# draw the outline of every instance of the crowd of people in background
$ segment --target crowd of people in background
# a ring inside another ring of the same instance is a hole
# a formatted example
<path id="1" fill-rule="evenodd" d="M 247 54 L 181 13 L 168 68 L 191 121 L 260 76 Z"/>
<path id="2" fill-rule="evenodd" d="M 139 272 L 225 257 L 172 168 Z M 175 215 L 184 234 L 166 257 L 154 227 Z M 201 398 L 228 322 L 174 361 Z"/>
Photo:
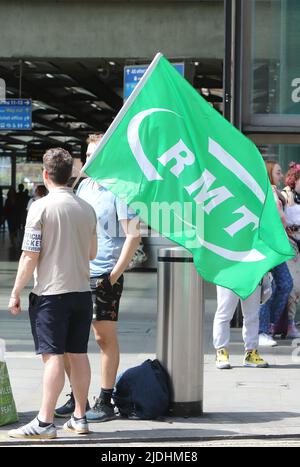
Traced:
<path id="1" fill-rule="evenodd" d="M 15 248 L 22 243 L 22 241 L 28 210 L 33 201 L 46 195 L 48 192 L 44 185 L 38 185 L 35 189 L 33 197 L 30 197 L 28 189 L 25 189 L 24 184 L 18 184 L 18 192 L 14 187 L 10 187 L 7 193 L 6 200 L 4 200 L 2 189 L 0 189 L 0 227 L 6 223 L 7 223 L 11 248 Z"/>
<path id="2" fill-rule="evenodd" d="M 257 353 L 258 346 L 272 347 L 278 345 L 274 337 L 300 338 L 300 332 L 296 326 L 295 319 L 297 308 L 297 304 L 300 300 L 300 164 L 292 162 L 285 177 L 279 164 L 275 161 L 268 160 L 266 166 L 280 218 L 295 252 L 295 256 L 287 263 L 282 263 L 271 270 L 273 280 L 271 297 L 264 303 L 260 305 L 261 289 L 260 285 L 248 299 L 242 302 L 243 320 L 243 338 L 245 345 L 245 355 L 243 364 L 247 367 L 266 368 L 269 364 Z M 216 353 L 216 366 L 220 369 L 227 369 L 231 368 L 229 357 L 230 323 L 239 300 L 239 297 L 229 290 L 217 286 L 217 300 L 218 304 L 214 322 L 213 336 Z M 280 190 L 283 180 L 286 188 Z"/>

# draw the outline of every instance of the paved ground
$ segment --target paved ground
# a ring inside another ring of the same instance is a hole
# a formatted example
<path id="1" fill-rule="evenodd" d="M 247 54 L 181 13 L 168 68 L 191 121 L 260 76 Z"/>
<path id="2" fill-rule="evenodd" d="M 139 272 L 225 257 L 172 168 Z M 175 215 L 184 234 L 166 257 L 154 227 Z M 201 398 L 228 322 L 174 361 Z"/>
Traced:
<path id="1" fill-rule="evenodd" d="M 241 341 L 241 331 L 237 329 L 232 330 L 231 359 L 234 369 L 224 372 L 216 370 L 214 363 L 214 352 L 211 342 L 213 315 L 216 303 L 209 286 L 206 290 L 205 324 L 204 416 L 195 418 L 174 418 L 152 421 L 132 421 L 118 418 L 107 423 L 91 425 L 92 433 L 86 437 L 76 437 L 59 430 L 59 439 L 49 442 L 53 445 L 57 443 L 114 446 L 161 443 L 174 443 L 178 446 L 192 444 L 201 446 L 222 445 L 257 445 L 258 441 L 250 439 L 277 436 L 276 440 L 270 439 L 258 442 L 266 445 L 299 445 L 298 436 L 300 441 L 300 402 L 299 398 L 300 380 L 300 348 L 292 347 L 291 341 L 281 341 L 278 347 L 261 352 L 271 365 L 270 369 L 247 369 L 242 367 L 243 347 Z M 34 417 L 39 406 L 41 394 L 42 366 L 40 358 L 34 355 L 27 312 L 16 318 L 9 315 L 6 309 L 11 286 L 16 270 L 16 262 L 0 261 L 0 337 L 5 338 L 7 345 L 7 361 L 13 391 L 21 422 L 26 422 Z M 119 329 L 121 353 L 120 371 L 155 356 L 156 316 L 156 273 L 126 273 L 126 286 L 123 299 Z M 98 394 L 100 386 L 98 349 L 91 335 L 90 346 L 90 356 L 92 371 L 91 397 Z M 7 427 L 0 427 L 0 445 L 15 445 L 21 442 L 7 438 Z M 67 385 L 59 401 L 64 402 L 68 389 Z M 249 441 L 232 441 L 231 437 L 235 438 L 246 437 Z M 29 289 L 25 292 L 23 304 L 27 304 L 26 295 Z M 63 421 L 57 420 L 57 425 L 60 429 Z M 280 441 L 279 437 L 286 438 L 293 437 Z"/>

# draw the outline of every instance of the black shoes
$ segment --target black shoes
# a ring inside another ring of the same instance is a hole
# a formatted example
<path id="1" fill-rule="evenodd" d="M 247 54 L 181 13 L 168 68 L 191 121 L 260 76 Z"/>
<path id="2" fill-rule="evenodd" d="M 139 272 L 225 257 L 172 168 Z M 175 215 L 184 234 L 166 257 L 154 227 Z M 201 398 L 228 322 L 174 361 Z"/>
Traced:
<path id="1" fill-rule="evenodd" d="M 55 417 L 64 418 L 70 417 L 73 413 L 75 409 L 75 402 L 74 398 L 73 393 L 69 393 L 71 394 L 67 394 L 67 396 L 70 396 L 68 400 L 65 404 L 60 407 L 56 409 L 54 413 Z M 86 409 L 88 411 L 90 410 L 90 406 L 88 401 L 87 400 Z"/>
<path id="2" fill-rule="evenodd" d="M 96 398 L 95 401 L 94 407 L 87 411 L 86 413 L 86 417 L 88 422 L 103 422 L 111 420 L 115 418 L 114 410 L 114 406 L 111 404 L 105 404 L 100 398 Z"/>

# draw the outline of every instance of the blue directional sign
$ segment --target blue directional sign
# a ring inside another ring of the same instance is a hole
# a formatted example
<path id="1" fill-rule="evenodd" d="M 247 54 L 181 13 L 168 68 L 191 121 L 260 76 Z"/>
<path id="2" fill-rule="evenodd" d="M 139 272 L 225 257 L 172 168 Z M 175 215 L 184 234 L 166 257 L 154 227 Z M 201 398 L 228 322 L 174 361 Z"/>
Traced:
<path id="1" fill-rule="evenodd" d="M 31 99 L 7 99 L 0 102 L 0 130 L 32 130 L 32 104 Z"/>
<path id="2" fill-rule="evenodd" d="M 139 65 L 135 66 L 124 66 L 124 101 L 128 98 L 146 71 L 149 65 Z M 182 76 L 184 76 L 184 63 L 173 63 L 173 65 Z"/>

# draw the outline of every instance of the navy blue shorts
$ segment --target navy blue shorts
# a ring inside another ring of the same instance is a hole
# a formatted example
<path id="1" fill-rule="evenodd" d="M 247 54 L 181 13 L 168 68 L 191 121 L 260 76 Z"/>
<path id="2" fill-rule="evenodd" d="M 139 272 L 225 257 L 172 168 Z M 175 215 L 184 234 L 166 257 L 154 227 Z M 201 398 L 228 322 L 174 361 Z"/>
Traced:
<path id="1" fill-rule="evenodd" d="M 34 339 L 36 354 L 64 354 L 65 352 L 74 353 L 87 353 L 88 344 L 93 307 L 91 292 L 74 292 L 62 294 L 38 296 L 33 293 L 29 294 L 29 312 L 32 334 Z"/>

